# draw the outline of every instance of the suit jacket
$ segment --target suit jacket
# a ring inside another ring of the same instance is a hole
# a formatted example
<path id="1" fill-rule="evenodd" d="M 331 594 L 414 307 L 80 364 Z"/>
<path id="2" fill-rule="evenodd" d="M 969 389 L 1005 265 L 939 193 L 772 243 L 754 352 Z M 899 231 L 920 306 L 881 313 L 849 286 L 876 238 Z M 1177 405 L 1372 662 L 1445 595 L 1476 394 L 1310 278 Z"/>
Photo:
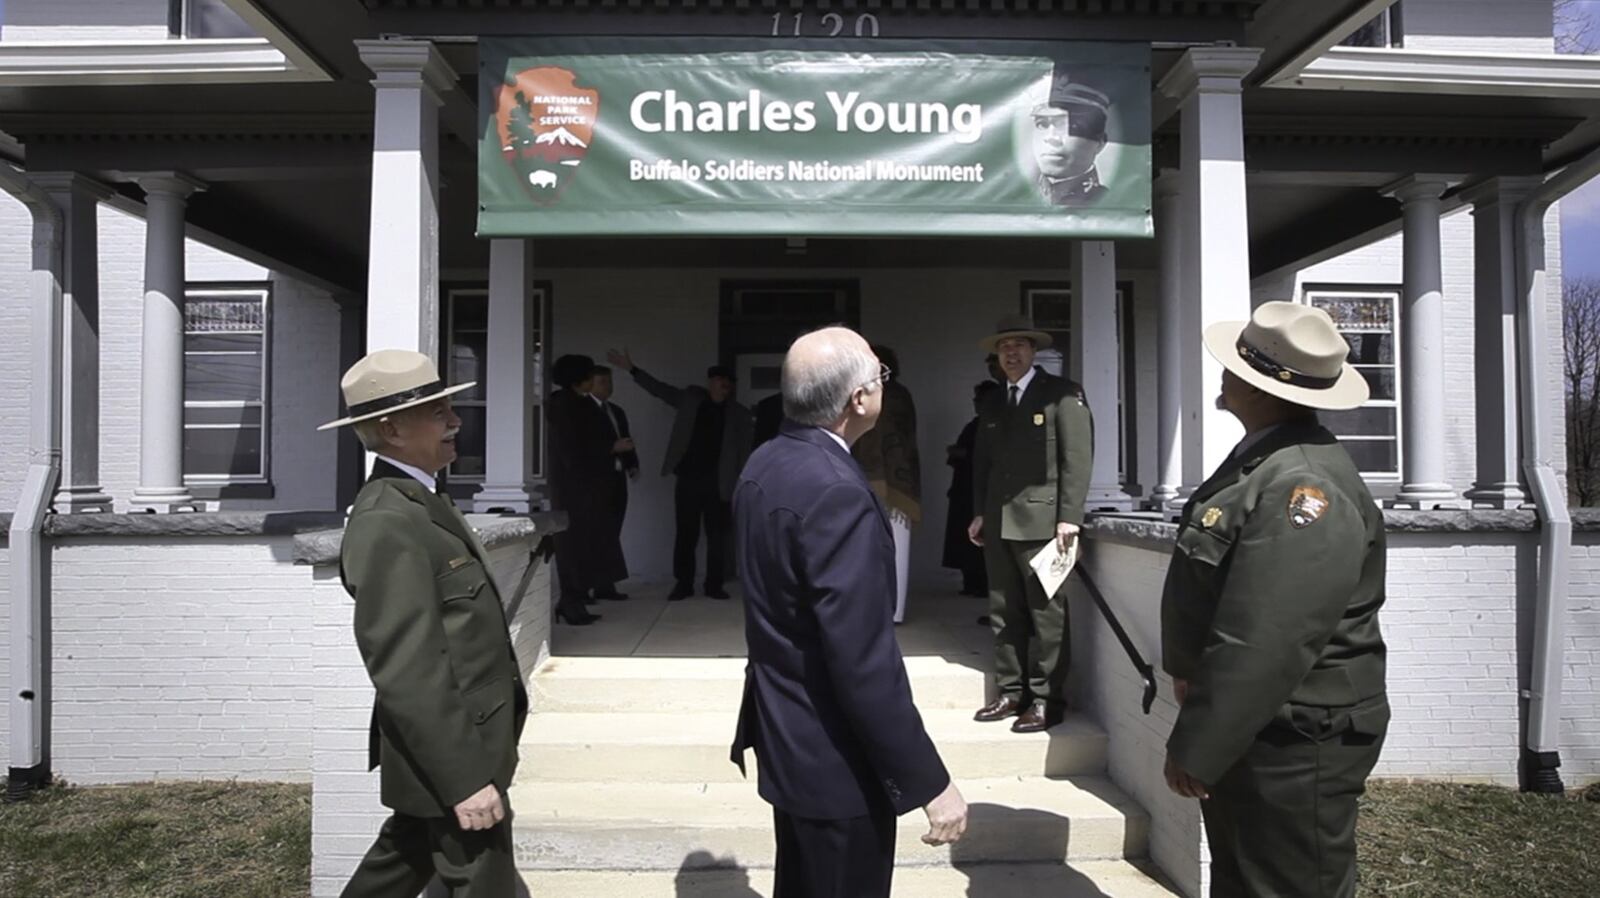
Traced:
<path id="1" fill-rule="evenodd" d="M 1090 479 L 1093 449 L 1092 418 L 1076 383 L 1050 374 L 1039 368 L 1015 408 L 1008 403 L 1009 386 L 988 395 L 981 404 L 973 465 L 974 511 L 984 516 L 986 537 L 1025 541 L 1052 539 L 1057 523 L 1082 524 Z"/>
<path id="2" fill-rule="evenodd" d="M 636 366 L 631 370 L 635 381 L 650 394 L 675 408 L 676 412 L 662 467 L 663 476 L 673 475 L 688 449 L 694 430 L 695 418 L 702 404 L 711 402 L 708 391 L 701 386 L 675 387 L 664 383 Z M 726 417 L 719 460 L 718 477 L 719 492 L 724 500 L 730 500 L 746 460 L 750 455 L 753 439 L 753 425 L 751 411 L 731 398 L 727 402 Z"/>
<path id="3" fill-rule="evenodd" d="M 607 401 L 600 407 L 605 414 L 604 422 L 609 427 L 613 443 L 618 439 L 628 438 L 632 436 L 629 420 L 623 408 L 613 402 Z M 630 451 L 617 457 L 622 463 L 622 472 L 638 470 L 641 466 L 638 451 Z"/>
<path id="4" fill-rule="evenodd" d="M 500 595 L 492 578 L 487 555 L 456 508 L 395 467 L 380 460 L 355 501 L 341 544 L 341 576 L 346 590 L 355 600 L 354 627 L 356 642 L 376 691 L 369 740 L 369 765 L 381 767 L 381 801 L 393 810 L 420 817 L 452 816 L 454 806 L 491 783 L 508 789 L 518 760 L 517 745 L 529 704 L 508 632 Z"/>
<path id="5" fill-rule="evenodd" d="M 1191 497 L 1184 510 L 1162 597 L 1163 668 L 1191 683 L 1168 744 L 1175 762 L 1203 782 L 1213 785 L 1243 755 L 1256 735 L 1275 720 L 1292 724 L 1297 708 L 1342 709 L 1324 720 L 1342 719 L 1359 732 L 1380 736 L 1389 719 L 1385 693 L 1385 648 L 1376 618 L 1385 596 L 1385 530 L 1382 516 L 1346 450 L 1320 424 L 1283 424 L 1223 464 Z"/>
<path id="6" fill-rule="evenodd" d="M 896 591 L 893 541 L 886 514 L 851 456 L 822 429 L 785 422 L 779 436 L 758 449 L 749 461 L 734 498 L 739 573 L 744 593 L 748 655 L 745 692 L 730 758 L 743 770 L 743 750 L 753 746 L 758 758 L 759 793 L 766 801 L 793 815 L 817 820 L 858 817 L 887 802 L 898 815 L 929 803 L 951 780 L 916 710 L 891 619 Z"/>

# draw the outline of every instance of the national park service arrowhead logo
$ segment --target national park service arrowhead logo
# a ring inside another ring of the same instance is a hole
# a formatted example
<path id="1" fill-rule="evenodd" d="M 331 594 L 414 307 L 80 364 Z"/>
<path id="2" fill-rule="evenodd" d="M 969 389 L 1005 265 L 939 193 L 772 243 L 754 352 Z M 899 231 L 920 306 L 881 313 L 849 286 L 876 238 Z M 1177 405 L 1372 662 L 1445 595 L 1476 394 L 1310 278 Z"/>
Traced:
<path id="1" fill-rule="evenodd" d="M 575 73 L 563 67 L 543 66 L 521 71 L 499 89 L 496 118 L 504 160 L 515 171 L 523 187 L 534 203 L 553 204 L 575 177 L 591 146 L 601 98 L 598 90 L 577 87 Z"/>
<path id="2" fill-rule="evenodd" d="M 1291 525 L 1297 529 L 1302 529 L 1316 522 L 1328 508 L 1330 503 L 1325 493 L 1319 488 L 1302 484 L 1294 489 L 1289 501 L 1287 512 Z"/>

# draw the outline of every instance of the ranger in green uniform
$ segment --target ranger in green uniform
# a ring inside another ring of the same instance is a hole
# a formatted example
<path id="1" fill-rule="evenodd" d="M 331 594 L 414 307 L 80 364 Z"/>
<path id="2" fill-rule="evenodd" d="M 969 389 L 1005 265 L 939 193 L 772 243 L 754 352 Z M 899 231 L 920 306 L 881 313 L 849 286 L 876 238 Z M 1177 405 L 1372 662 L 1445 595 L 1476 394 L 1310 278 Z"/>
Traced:
<path id="1" fill-rule="evenodd" d="M 1063 552 L 1076 539 L 1083 520 L 1092 462 L 1092 420 L 1079 386 L 1033 366 L 1036 350 L 1050 345 L 1050 335 L 1034 329 L 1025 318 L 1002 320 L 994 334 L 980 342 L 985 351 L 996 352 L 1007 381 L 980 404 L 973 467 L 974 508 L 977 512 L 967 531 L 972 542 L 983 547 L 990 588 L 990 622 L 995 638 L 995 668 L 999 697 L 974 714 L 977 721 L 990 722 L 1018 716 L 1011 728 L 1017 732 L 1040 731 L 1059 722 L 1066 706 L 1065 685 L 1071 657 L 1063 595 L 1047 596 L 1029 565 L 1030 558 L 1053 539 Z"/>
<path id="2" fill-rule="evenodd" d="M 512 896 L 517 880 L 511 842 L 510 810 L 505 799 L 517 762 L 517 744 L 529 704 L 486 552 L 450 499 L 436 494 L 434 477 L 455 458 L 454 438 L 460 424 L 446 397 L 474 384 L 445 387 L 427 355 L 401 350 L 379 350 L 356 362 L 341 382 L 350 415 L 323 428 L 353 424 L 364 446 L 378 455 L 371 477 L 356 499 L 344 533 L 341 554 L 342 583 L 355 601 L 354 637 L 376 691 L 369 741 L 369 764 L 381 768 L 381 801 L 393 811 L 342 893 L 343 898 L 413 898 L 437 875 L 454 898 Z"/>
<path id="3" fill-rule="evenodd" d="M 1345 898 L 1356 894 L 1355 831 L 1358 800 L 1381 749 L 1389 717 L 1385 688 L 1385 649 L 1376 618 L 1385 596 L 1384 520 L 1348 453 L 1317 420 L 1316 409 L 1352 409 L 1367 400 L 1368 384 L 1346 361 L 1348 346 L 1324 311 L 1295 303 L 1262 304 L 1250 322 L 1216 323 L 1204 334 L 1207 349 L 1225 368 L 1218 406 L 1238 416 L 1248 435 L 1186 504 L 1162 599 L 1163 665 L 1173 677 L 1180 712 L 1168 743 L 1166 778 L 1175 793 L 1200 799 L 1211 850 L 1212 896 Z"/>

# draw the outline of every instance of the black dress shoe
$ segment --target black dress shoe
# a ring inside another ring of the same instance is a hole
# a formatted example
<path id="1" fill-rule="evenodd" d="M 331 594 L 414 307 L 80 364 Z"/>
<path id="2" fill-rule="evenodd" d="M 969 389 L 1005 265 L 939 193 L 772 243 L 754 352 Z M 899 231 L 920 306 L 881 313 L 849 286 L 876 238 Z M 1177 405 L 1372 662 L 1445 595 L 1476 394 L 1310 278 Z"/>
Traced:
<path id="1" fill-rule="evenodd" d="M 675 586 L 668 596 L 668 601 L 680 601 L 687 598 L 693 594 L 692 588 L 681 584 Z"/>
<path id="2" fill-rule="evenodd" d="M 563 606 L 558 606 L 556 612 L 558 619 L 564 623 L 574 626 L 587 626 L 601 619 L 600 615 L 583 612 L 581 615 L 575 612 L 569 613 Z"/>
<path id="3" fill-rule="evenodd" d="M 711 599 L 722 600 L 727 600 L 732 597 L 724 590 L 720 587 L 708 587 L 705 590 L 705 595 Z"/>
<path id="4" fill-rule="evenodd" d="M 1012 732 L 1021 733 L 1040 732 L 1048 729 L 1059 721 L 1047 711 L 1047 705 L 1043 702 L 1034 702 L 1018 718 L 1011 727 Z"/>
<path id="5" fill-rule="evenodd" d="M 1016 715 L 1020 708 L 1020 700 L 1013 696 L 1002 696 L 974 713 L 974 720 L 980 722 L 996 722 Z"/>

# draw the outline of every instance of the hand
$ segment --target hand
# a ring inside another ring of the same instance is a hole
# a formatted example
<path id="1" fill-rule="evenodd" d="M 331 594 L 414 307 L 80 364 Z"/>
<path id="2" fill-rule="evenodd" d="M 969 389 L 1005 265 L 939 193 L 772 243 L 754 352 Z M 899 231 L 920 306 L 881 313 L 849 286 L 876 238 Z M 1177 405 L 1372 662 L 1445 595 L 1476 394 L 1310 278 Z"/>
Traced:
<path id="1" fill-rule="evenodd" d="M 1078 525 L 1063 523 L 1057 523 L 1055 537 L 1059 553 L 1066 554 L 1073 543 L 1077 538 L 1080 529 Z"/>
<path id="2" fill-rule="evenodd" d="M 1179 796 L 1204 800 L 1210 797 L 1206 785 L 1180 768 L 1169 754 L 1166 759 L 1165 766 L 1165 776 L 1170 790 Z"/>
<path id="3" fill-rule="evenodd" d="M 970 542 L 975 545 L 980 547 L 984 545 L 984 540 L 982 535 L 983 527 L 983 516 L 979 516 L 974 517 L 968 528 L 967 533 Z"/>
<path id="4" fill-rule="evenodd" d="M 625 454 L 634 451 L 634 443 L 631 437 L 618 439 L 614 442 L 612 450 L 613 454 Z"/>
<path id="5" fill-rule="evenodd" d="M 607 354 L 608 361 L 612 366 L 631 373 L 634 367 L 631 356 L 625 347 L 622 351 L 612 349 L 608 349 Z"/>
<path id="6" fill-rule="evenodd" d="M 637 480 L 640 475 L 640 468 L 635 467 L 627 469 L 627 475 L 630 480 Z"/>
<path id="7" fill-rule="evenodd" d="M 931 846 L 953 843 L 959 840 L 966 830 L 968 811 L 966 802 L 952 780 L 942 793 L 924 807 L 930 824 L 930 831 L 920 838 L 924 843 Z"/>
<path id="8" fill-rule="evenodd" d="M 1173 678 L 1174 695 L 1175 701 L 1180 707 L 1185 703 L 1189 689 L 1189 680 L 1178 678 Z"/>
<path id="9" fill-rule="evenodd" d="M 454 811 L 461 829 L 468 831 L 487 830 L 500 823 L 505 817 L 504 807 L 497 787 L 491 783 L 454 807 Z"/>

